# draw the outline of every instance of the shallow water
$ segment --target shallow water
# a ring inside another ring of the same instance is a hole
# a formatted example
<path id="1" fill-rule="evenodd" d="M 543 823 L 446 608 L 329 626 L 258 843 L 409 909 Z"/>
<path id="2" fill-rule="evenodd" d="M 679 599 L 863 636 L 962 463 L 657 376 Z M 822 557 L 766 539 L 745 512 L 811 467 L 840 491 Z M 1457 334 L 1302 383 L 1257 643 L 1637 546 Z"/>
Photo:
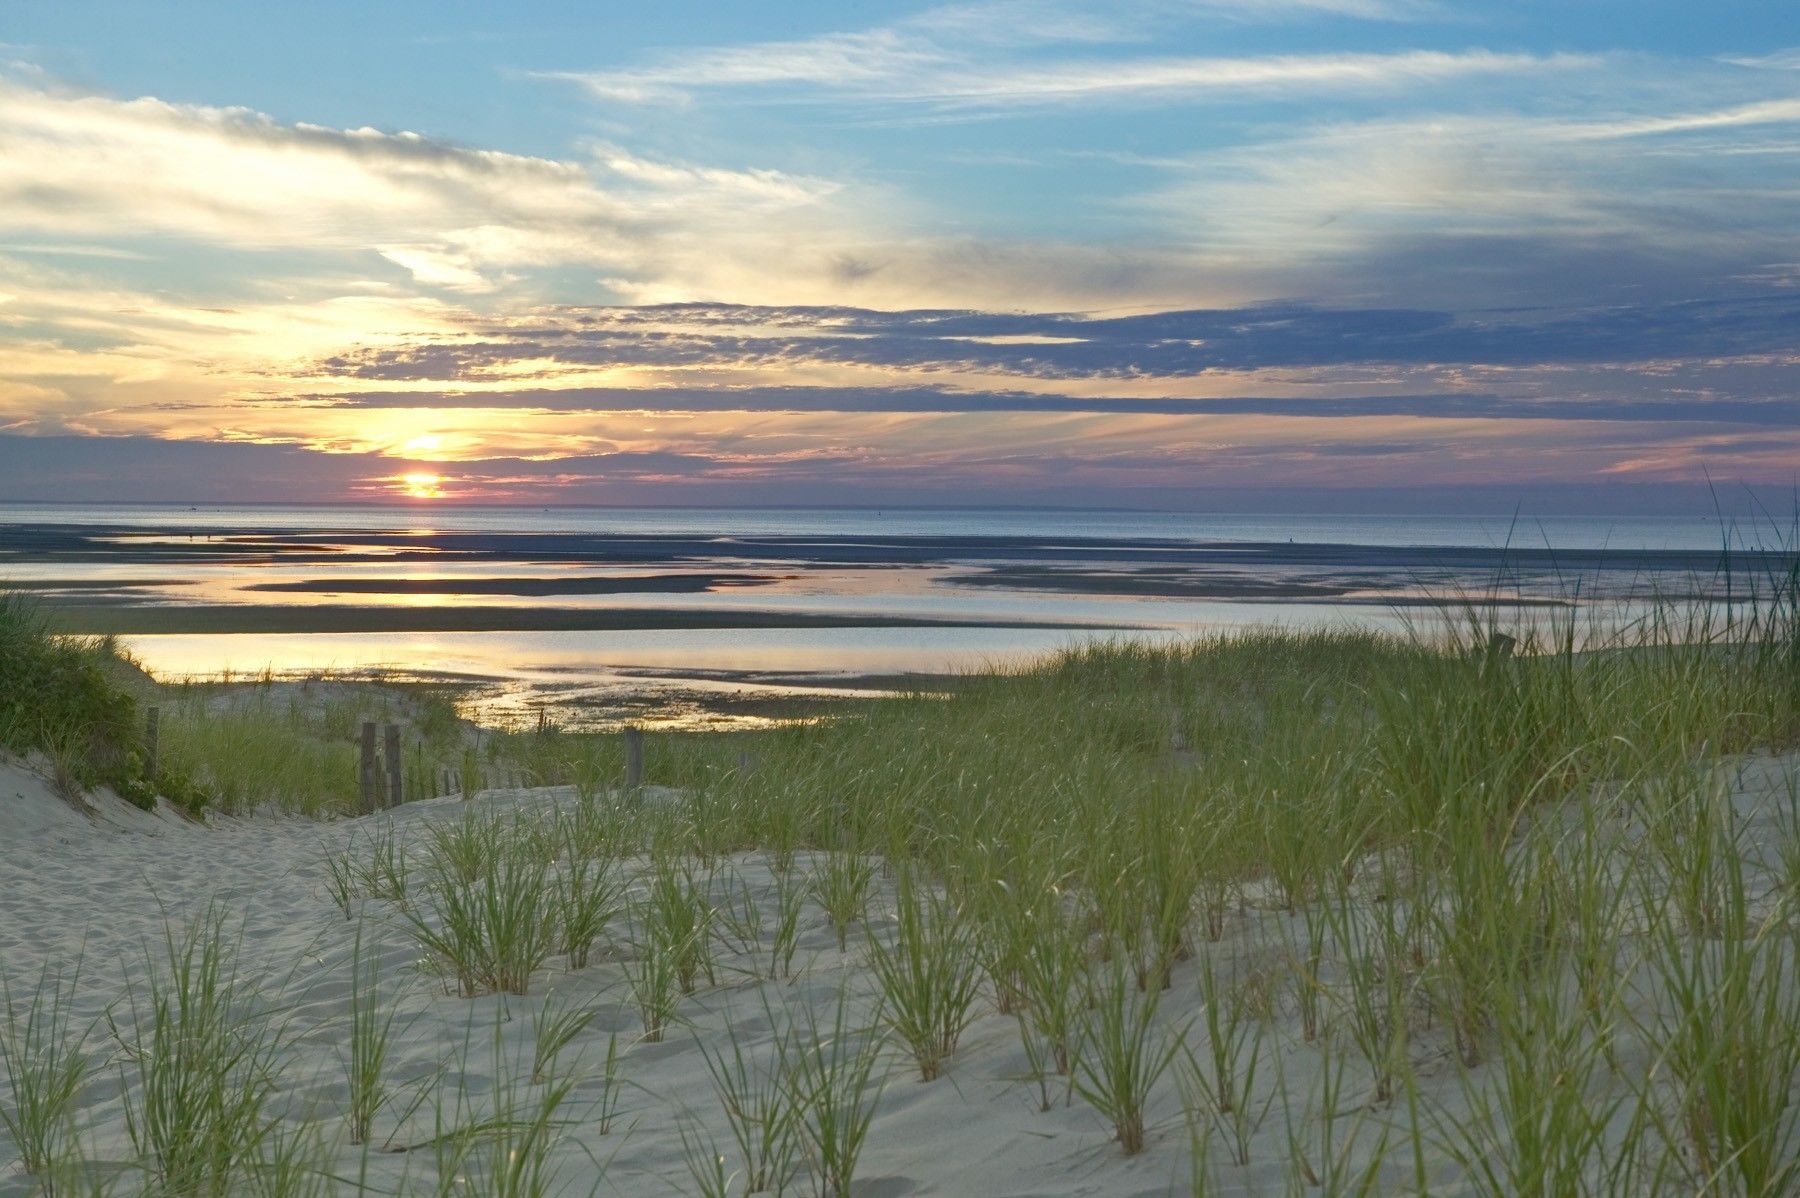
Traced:
<path id="1" fill-rule="evenodd" d="M 1202 516 L 1119 512 L 784 511 L 86 507 L 0 506 L 0 581 L 38 584 L 47 600 L 129 623 L 173 610 L 219 613 L 313 609 L 322 629 L 350 608 L 419 613 L 479 625 L 485 612 L 528 623 L 534 612 L 590 613 L 603 619 L 649 617 L 670 627 L 574 631 L 134 632 L 121 638 L 146 666 L 163 678 L 372 669 L 486 680 L 478 701 L 491 718 L 520 718 L 533 701 L 550 700 L 577 722 L 603 722 L 619 700 L 667 691 L 670 719 L 686 723 L 709 695 L 832 695 L 856 677 L 959 672 L 1020 661 L 1093 637 L 1175 638 L 1230 628 L 1346 626 L 1394 631 L 1435 625 L 1443 615 L 1416 603 L 1425 594 L 1570 599 L 1616 616 L 1674 577 L 1671 564 L 1630 558 L 1637 551 L 1694 551 L 1678 564 L 1693 576 L 1721 546 L 1782 549 L 1788 540 L 1779 527 L 1726 530 L 1709 520 L 1563 518 L 1533 522 L 1455 517 Z M 852 627 L 680 627 L 687 614 L 784 623 L 828 618 Z M 1569 577 L 1549 555 L 1519 570 L 1506 564 L 1516 550 L 1588 554 L 1593 575 Z M 1557 618 L 1548 609 L 1510 608 L 1510 619 Z M 895 618 L 952 622 L 957 626 L 881 626 Z M 1177 593 L 1116 594 L 1131 587 Z"/>
<path id="2" fill-rule="evenodd" d="M 288 506 L 260 505 L 192 507 L 173 505 L 0 504 L 0 523 L 108 524 L 201 529 L 251 526 L 274 529 L 512 532 L 586 532 L 730 536 L 782 534 L 1034 536 L 1048 533 L 1123 540 L 1169 538 L 1203 541 L 1307 541 L 1370 545 L 1500 546 L 1575 548 L 1715 548 L 1721 544 L 1722 528 L 1713 517 L 1514 516 L 1222 515 L 1122 511 L 793 509 L 428 507 Z M 1724 535 L 1735 544 L 1777 546 L 1791 530 L 1766 523 L 1733 525 Z"/>

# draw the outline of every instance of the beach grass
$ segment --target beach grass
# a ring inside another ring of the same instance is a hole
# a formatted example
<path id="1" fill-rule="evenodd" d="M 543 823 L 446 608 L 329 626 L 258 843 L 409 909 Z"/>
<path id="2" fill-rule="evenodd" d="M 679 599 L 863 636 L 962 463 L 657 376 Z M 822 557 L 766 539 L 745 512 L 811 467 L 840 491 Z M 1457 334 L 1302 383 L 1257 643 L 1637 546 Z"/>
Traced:
<path id="1" fill-rule="evenodd" d="M 357 1146 L 368 1142 L 376 1117 L 386 1101 L 388 1090 L 387 1072 L 397 1010 L 386 1001 L 377 957 L 364 951 L 363 935 L 359 929 L 350 960 L 352 974 L 349 1011 L 350 1043 L 343 1062 L 349 1096 L 347 1121 L 349 1142 Z"/>
<path id="2" fill-rule="evenodd" d="M 893 1034 L 911 1052 L 922 1082 L 936 1079 L 973 1018 L 981 980 L 976 944 L 965 913 L 950 901 L 902 873 L 896 899 L 893 938 L 871 937 L 868 947 L 868 965 L 880 987 L 882 1018 Z"/>
<path id="3" fill-rule="evenodd" d="M 79 1024 L 71 1009 L 79 974 L 79 963 L 66 975 L 44 970 L 29 995 L 15 994 L 9 979 L 0 990 L 0 999 L 4 1004 L 4 1024 L 0 1026 L 0 1067 L 4 1067 L 8 1098 L 0 1107 L 0 1125 L 5 1127 L 26 1172 L 41 1178 L 61 1160 L 63 1147 L 73 1133 L 75 1104 L 81 1089 L 94 1067 L 94 1059 L 85 1046 L 92 1027 Z"/>
<path id="4" fill-rule="evenodd" d="M 719 1105 L 726 1118 L 741 1167 L 743 1189 L 745 1193 L 784 1192 L 800 1168 L 801 1146 L 797 1111 L 787 1069 L 797 1050 L 793 1030 L 767 1005 L 761 1014 L 776 1030 L 773 1042 L 760 1061 L 727 1023 L 726 1043 L 716 1048 L 699 1042 Z"/>
<path id="5" fill-rule="evenodd" d="M 236 1192 L 258 1169 L 275 1122 L 271 1109 L 285 1046 L 284 1028 L 237 970 L 237 941 L 227 939 L 227 913 L 215 908 L 181 931 L 166 930 L 160 956 L 146 954 L 144 980 L 127 990 L 124 1021 L 114 1023 L 115 1038 L 136 1084 L 126 1091 L 125 1116 L 131 1139 L 138 1152 L 151 1193 L 222 1196 Z"/>
<path id="6" fill-rule="evenodd" d="M 285 712 L 262 709 L 215 710 L 176 704 L 161 724 L 160 766 L 165 785 L 178 778 L 193 807 L 236 814 L 264 804 L 314 817 L 351 813 L 358 803 L 356 747 L 348 740 L 333 741 L 308 733 Z"/>
<path id="7" fill-rule="evenodd" d="M 879 1037 L 857 1024 L 843 993 L 839 994 L 826 1016 L 809 1005 L 792 1017 L 791 1037 L 784 1042 L 789 1051 L 782 1063 L 788 1102 L 796 1114 L 803 1154 L 808 1162 L 817 1191 L 826 1198 L 848 1198 L 886 1080 Z"/>
<path id="8" fill-rule="evenodd" d="M 1272 1163 L 1298 1188 L 1344 1193 L 1787 1193 L 1800 1179 L 1800 828 L 1743 812 L 1732 763 L 1800 743 L 1800 589 L 1773 579 L 1745 606 L 1664 605 L 1602 620 L 1562 608 L 1507 622 L 1482 604 L 1401 637 L 1343 630 L 1240 633 L 1167 646 L 1105 641 L 832 721 L 738 736 L 646 735 L 645 786 L 627 788 L 617 743 L 570 732 L 487 740 L 470 769 L 559 788 L 437 804 L 429 821 L 372 816 L 316 870 L 336 929 L 370 899 L 473 1012 L 519 1009 L 516 1063 L 493 1065 L 485 1115 L 474 1097 L 447 1091 L 460 1130 L 431 1140 L 447 1170 L 486 1193 L 548 1194 L 563 1180 L 575 1121 L 612 1126 L 630 1054 L 681 1050 L 677 1026 L 698 1039 L 709 1112 L 670 1124 L 695 1186 L 850 1192 L 903 1073 L 931 1083 L 903 1096 L 959 1089 L 975 1032 L 995 1019 L 1013 1060 L 1024 1052 L 1037 1117 L 1087 1119 L 1104 1133 L 1087 1159 L 1181 1153 L 1193 1193 Z M 151 961 L 119 1027 L 133 1144 L 149 1177 L 178 1192 L 224 1192 L 269 1154 L 284 1040 L 244 997 L 216 918 Z M 364 1139 L 385 1095 L 386 999 L 356 964 L 345 1121 Z M 277 749 L 233 748 L 235 732 L 196 754 L 265 760 L 295 810 L 324 812 Z M 642 1026 L 635 1040 L 565 993 L 614 994 Z M 763 1005 L 745 1024 L 726 1014 L 749 987 Z M 604 1031 L 603 1074 L 579 1050 Z M 839 985 L 805 985 L 823 961 Z"/>
<path id="9" fill-rule="evenodd" d="M 559 934 L 550 867 L 534 850 L 533 840 L 519 835 L 518 828 L 494 822 L 485 834 L 491 836 L 496 849 L 477 862 L 478 870 L 471 878 L 458 872 L 458 862 L 443 856 L 438 844 L 432 844 L 426 870 L 430 877 L 421 904 L 401 906 L 401 913 L 418 944 L 465 998 L 494 992 L 527 995 L 533 975 L 557 949 Z"/>

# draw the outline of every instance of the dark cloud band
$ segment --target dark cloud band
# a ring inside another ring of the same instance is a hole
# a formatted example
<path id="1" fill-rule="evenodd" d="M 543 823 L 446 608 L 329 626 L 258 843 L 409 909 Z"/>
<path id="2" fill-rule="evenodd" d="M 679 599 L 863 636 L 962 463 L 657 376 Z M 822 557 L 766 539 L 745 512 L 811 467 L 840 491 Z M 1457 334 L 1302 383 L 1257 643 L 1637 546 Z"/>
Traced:
<path id="1" fill-rule="evenodd" d="M 1758 357 L 1800 358 L 1800 295 L 1782 295 L 1578 309 L 1520 309 L 1466 313 L 1401 308 L 1337 309 L 1298 305 L 1172 311 L 1105 319 L 1064 313 L 1019 314 L 936 310 L 881 311 L 849 308 L 791 308 L 694 305 L 552 310 L 518 323 L 495 322 L 470 329 L 469 339 L 355 351 L 324 359 L 319 374 L 375 380 L 474 380 L 520 360 L 543 361 L 566 366 L 771 369 L 811 364 L 1000 373 L 1053 380 L 1162 378 L 1274 368 L 1474 366 L 1519 367 Z"/>
<path id="2" fill-rule="evenodd" d="M 1268 397 L 1178 398 L 1088 397 L 926 388 L 761 387 L 724 389 L 660 388 L 585 388 L 463 392 L 452 391 L 344 392 L 306 397 L 322 406 L 355 409 L 441 409 L 591 413 L 648 411 L 701 413 L 750 412 L 909 414 L 1040 413 L 1194 416 L 1247 415 L 1305 418 L 1408 417 L 1412 418 L 1605 421 L 1729 424 L 1786 428 L 1800 425 L 1800 401 L 1735 399 L 1603 399 L 1555 400 L 1476 393 L 1312 398 Z"/>

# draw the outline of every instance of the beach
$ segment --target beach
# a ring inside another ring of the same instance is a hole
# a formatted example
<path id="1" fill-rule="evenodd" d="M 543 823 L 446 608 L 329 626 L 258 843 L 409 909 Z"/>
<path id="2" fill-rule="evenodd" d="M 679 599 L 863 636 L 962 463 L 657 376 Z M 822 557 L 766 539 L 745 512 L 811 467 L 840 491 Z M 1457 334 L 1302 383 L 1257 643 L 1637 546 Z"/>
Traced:
<path id="1" fill-rule="evenodd" d="M 560 1010 L 590 1010 L 593 1020 L 559 1053 L 553 1076 L 572 1078 L 544 1162 L 555 1193 L 693 1193 L 682 1130 L 729 1145 L 707 1061 L 736 1050 L 766 1060 L 785 1019 L 797 1010 L 830 1013 L 845 994 L 852 1028 L 870 1028 L 878 998 L 860 951 L 839 952 L 829 921 L 815 906 L 803 912 L 790 976 L 771 977 L 765 953 L 718 953 L 719 984 L 681 1001 L 662 1044 L 645 1043 L 623 969 L 610 948 L 580 971 L 552 965 L 534 977 L 530 995 L 459 999 L 419 968 L 419 951 L 387 902 L 359 897 L 348 915 L 330 895 L 323 860 L 392 835 L 407 854 L 421 854 L 430 828 L 480 812 L 532 820 L 575 801 L 570 789 L 496 791 L 408 805 L 403 811 L 328 824 L 270 816 L 221 820 L 208 827 L 109 804 L 94 818 L 79 815 L 18 767 L 0 767 L 7 853 L 0 863 L 0 953 L 13 985 L 54 967 L 81 974 L 68 1016 L 76 1027 L 95 1027 L 95 1052 L 116 1057 L 103 1043 L 106 1020 L 130 1022 L 121 1000 L 162 964 L 167 933 L 217 917 L 237 983 L 267 1009 L 268 1034 L 282 1039 L 275 1091 L 292 1132 L 323 1124 L 318 1154 L 340 1191 L 435 1193 L 435 1145 L 445 1114 L 471 1121 L 509 1101 L 531 1110 L 547 1084 L 531 1082 L 535 1028 Z M 1192 1145 L 1175 1085 L 1160 1086 L 1147 1113 L 1149 1145 L 1141 1155 L 1122 1157 L 1106 1122 L 1052 1077 L 1047 1111 L 1013 1018 L 982 1002 L 942 1079 L 924 1084 L 898 1049 L 881 1052 L 871 1089 L 874 1111 L 854 1193 L 876 1195 L 947 1193 L 1160 1195 L 1191 1192 Z M 1241 1166 L 1223 1141 L 1214 1146 L 1205 1193 L 1278 1194 L 1294 1179 L 1295 1144 L 1316 1142 L 1328 1116 L 1359 1169 L 1383 1136 L 1392 1160 L 1374 1176 L 1378 1189 L 1399 1188 L 1413 1172 L 1407 1111 L 1367 1102 L 1365 1073 L 1353 1069 L 1330 1116 L 1320 1110 L 1321 1071 L 1333 1058 L 1306 1044 L 1300 1016 L 1278 1001 L 1257 1029 L 1265 1077 L 1279 1075 L 1280 1099 L 1259 1093 Z M 376 972 L 384 1011 L 394 1019 L 384 1102 L 366 1145 L 346 1145 L 339 1126 L 357 959 Z M 1249 894 L 1208 956 L 1241 985 L 1281 967 L 1299 919 Z M 1733 799 L 1748 843 L 1776 841 L 1800 759 L 1748 758 L 1730 766 Z M 75 1105 L 90 1162 L 104 1174 L 133 1161 L 118 1081 L 101 1068 Z M 773 907 L 779 880 L 765 854 L 733 853 L 706 868 L 718 900 Z M 1414 1065 L 1421 1097 L 1438 1120 L 1469 1120 L 1471 1079 L 1424 1044 Z M 1616 1047 L 1616 1073 L 1585 1100 L 1602 1105 L 1627 1097 L 1651 1073 L 1658 1045 L 1627 1032 Z M 1200 1005 L 1196 967 L 1178 966 L 1164 1001 L 1164 1025 L 1187 1025 Z M 880 881 L 856 938 L 892 935 L 893 882 Z M 1752 878 L 1756 919 L 1780 908 L 1774 861 L 1762 860 Z M 1425 1162 L 1436 1192 L 1465 1193 L 1445 1152 L 1427 1148 Z M 616 1047 L 616 1082 L 605 1081 L 608 1043 Z M 792 866 L 803 878 L 815 863 L 803 854 Z M 1419 1129 L 1435 1141 L 1450 1123 Z"/>
<path id="2" fill-rule="evenodd" d="M 719 984 L 680 1002 L 663 1043 L 645 1043 L 617 950 L 603 950 L 587 969 L 544 968 L 527 995 L 459 999 L 419 968 L 419 951 L 388 903 L 357 898 L 348 916 L 329 894 L 323 859 L 391 835 L 416 855 L 432 826 L 487 811 L 530 819 L 574 799 L 569 790 L 501 791 L 415 804 L 398 813 L 325 824 L 275 817 L 228 818 L 208 827 L 109 806 L 94 819 L 74 814 L 36 778 L 11 767 L 0 768 L 8 853 L 0 862 L 0 950 L 18 1001 L 21 982 L 58 967 L 77 983 L 66 1017 L 94 1030 L 94 1052 L 109 1059 L 105 1024 L 129 1020 L 127 995 L 164 962 L 165 937 L 216 918 L 245 1002 L 266 1006 L 266 1034 L 281 1041 L 273 1097 L 285 1111 L 282 1135 L 320 1134 L 305 1158 L 329 1171 L 328 1192 L 436 1193 L 445 1119 L 476 1121 L 500 1107 L 533 1111 L 551 1082 L 571 1078 L 544 1155 L 548 1193 L 697 1193 L 686 1168 L 695 1135 L 729 1146 L 708 1061 L 740 1051 L 764 1061 L 794 1012 L 833 1013 L 842 995 L 857 1033 L 871 1026 L 878 1000 L 860 951 L 839 952 L 829 921 L 815 908 L 802 914 L 791 976 L 772 977 L 763 952 L 718 954 Z M 1066 1078 L 1035 1079 L 1014 1019 L 982 1002 L 942 1079 L 923 1084 L 900 1050 L 881 1051 L 869 1094 L 874 1112 L 853 1193 L 875 1195 L 975 1193 L 1153 1195 L 1192 1192 L 1193 1144 L 1175 1085 L 1160 1086 L 1147 1112 L 1147 1149 L 1122 1157 L 1105 1120 L 1068 1092 Z M 1366 1074 L 1307 1045 L 1299 1012 L 1283 1009 L 1259 1017 L 1257 1053 L 1281 1090 L 1258 1094 L 1240 1165 L 1224 1140 L 1213 1146 L 1200 1193 L 1271 1194 L 1295 1183 L 1299 1146 L 1329 1139 L 1326 1120 L 1359 1176 L 1381 1140 L 1392 1160 L 1369 1176 L 1379 1191 L 1395 1192 L 1418 1168 L 1406 1148 L 1416 1130 L 1435 1142 L 1452 1123 L 1413 1128 L 1405 1110 L 1368 1102 Z M 358 961 L 393 1021 L 385 1094 L 366 1145 L 345 1144 L 339 1117 Z M 1299 921 L 1276 904 L 1248 897 L 1208 956 L 1241 986 L 1280 968 Z M 123 1173 L 134 1159 L 118 1080 L 101 1067 L 74 1107 L 89 1162 L 103 1177 Z M 1752 841 L 1772 840 L 1800 772 L 1800 760 L 1759 758 L 1733 766 L 1733 797 Z M 1420 1096 L 1437 1121 L 1471 1119 L 1471 1078 L 1424 1045 L 1414 1066 Z M 718 899 L 773 907 L 780 882 L 765 855 L 743 852 L 707 866 Z M 1620 1037 L 1612 1078 L 1584 1099 L 1602 1105 L 1626 1098 L 1652 1074 L 1658 1045 L 1630 1032 Z M 536 1028 L 568 1009 L 592 1013 L 580 1034 L 560 1050 L 549 1082 L 531 1082 Z M 1195 967 L 1176 968 L 1161 1024 L 1190 1024 L 1200 1004 Z M 892 882 L 878 883 L 857 937 L 891 935 Z M 1429 1147 L 1422 1162 L 1438 1193 L 1463 1193 L 1454 1160 Z M 1773 873 L 1756 874 L 1754 907 L 1760 919 L 1780 906 Z M 1347 1069 L 1332 1112 L 1320 1107 L 1329 1068 Z"/>
<path id="3" fill-rule="evenodd" d="M 0 1198 L 1800 1198 L 1800 7 L 1617 0 L 892 0 L 499 5 L 66 0 L 5 6 L 0 22 Z"/>
<path id="4" fill-rule="evenodd" d="M 618 735 L 482 729 L 435 693 L 377 681 L 281 682 L 203 689 L 163 720 L 159 782 L 81 785 L 56 744 L 0 761 L 0 958 L 11 1000 L 4 1045 L 19 1157 L 0 1187 L 115 1192 L 526 1194 L 858 1194 L 1678 1193 L 1714 1177 L 1727 1192 L 1782 1193 L 1798 1175 L 1800 781 L 1790 618 L 1784 609 L 1748 623 L 1637 636 L 1596 653 L 1529 639 L 1433 648 L 1357 633 L 1227 635 L 1176 646 L 1095 645 L 937 695 L 913 691 L 829 720 L 730 734 L 659 731 L 629 749 Z M 357 713 L 449 764 L 358 797 L 351 751 Z"/>

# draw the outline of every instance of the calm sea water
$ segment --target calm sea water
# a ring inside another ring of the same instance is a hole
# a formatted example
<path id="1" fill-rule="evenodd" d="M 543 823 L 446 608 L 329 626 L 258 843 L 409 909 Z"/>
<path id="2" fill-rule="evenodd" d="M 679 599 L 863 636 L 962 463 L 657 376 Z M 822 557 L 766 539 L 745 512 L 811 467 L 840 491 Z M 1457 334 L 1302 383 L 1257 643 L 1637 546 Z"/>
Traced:
<path id="1" fill-rule="evenodd" d="M 1709 549 L 1727 538 L 1734 544 L 1779 545 L 1790 530 L 1778 525 L 1739 523 L 1723 529 L 1713 517 L 1519 517 L 1311 515 L 1214 515 L 1124 511 L 960 510 L 611 508 L 243 506 L 0 504 L 0 523 L 108 524 L 209 529 L 246 526 L 300 531 L 356 529 L 738 536 L 770 535 L 1065 536 L 1111 539 L 1176 539 L 1196 541 L 1325 542 L 1357 545 L 1592 548 Z"/>
<path id="2" fill-rule="evenodd" d="M 169 677 L 383 668 L 494 679 L 487 715 L 504 718 L 547 696 L 581 710 L 604 713 L 614 700 L 659 689 L 684 696 L 831 690 L 853 676 L 965 670 L 1032 657 L 1097 635 L 1166 639 L 1247 626 L 1414 626 L 1437 617 L 1368 599 L 1353 603 L 1058 593 L 1039 589 L 956 585 L 951 576 L 984 566 L 978 547 L 956 562 L 845 565 L 770 563 L 734 539 L 779 536 L 818 538 L 1021 537 L 1105 542 L 1324 543 L 1347 546 L 1674 550 L 1785 546 L 1787 529 L 1751 526 L 1724 529 L 1709 519 L 1193 515 L 1118 511 L 576 509 L 0 505 L 0 524 L 109 525 L 199 539 L 224 529 L 330 534 L 352 544 L 358 532 L 599 534 L 703 538 L 714 568 L 780 573 L 773 585 L 700 593 L 518 596 L 249 591 L 259 584 L 355 578 L 436 579 L 641 573 L 652 567 L 548 560 L 330 563 L 274 561 L 224 565 L 17 561 L 0 566 L 0 579 L 102 582 L 158 576 L 167 584 L 132 591 L 132 602 L 502 606 L 772 612 L 859 617 L 917 616 L 972 622 L 972 627 L 859 627 L 567 632 L 257 633 L 126 636 L 128 647 L 154 672 Z M 698 570 L 691 560 L 656 569 Z"/>

